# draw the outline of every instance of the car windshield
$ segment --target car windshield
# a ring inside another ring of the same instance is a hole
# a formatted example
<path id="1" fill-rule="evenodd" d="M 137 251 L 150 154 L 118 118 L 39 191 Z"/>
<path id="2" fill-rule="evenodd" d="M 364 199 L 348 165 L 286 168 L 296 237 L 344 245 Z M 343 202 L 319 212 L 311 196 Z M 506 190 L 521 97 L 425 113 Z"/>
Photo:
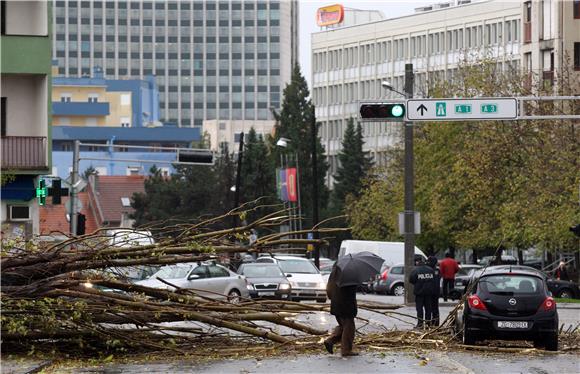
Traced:
<path id="1" fill-rule="evenodd" d="M 260 278 L 265 277 L 263 278 L 274 277 L 282 277 L 284 276 L 282 272 L 278 266 L 266 266 L 260 265 L 262 266 L 244 266 L 242 273 L 245 276 L 251 278 Z"/>
<path id="2" fill-rule="evenodd" d="M 152 276 L 153 279 L 157 278 L 168 279 L 177 279 L 186 277 L 186 276 L 192 267 L 180 266 L 166 266 L 162 268 Z"/>
<path id="3" fill-rule="evenodd" d="M 288 260 L 280 260 L 279 264 L 282 269 L 285 273 L 298 273 L 313 274 L 317 274 L 318 271 L 314 265 L 310 261 L 306 260 L 296 260 L 290 259 Z"/>
<path id="4" fill-rule="evenodd" d="M 520 275 L 492 275 L 482 278 L 479 282 L 479 286 L 484 291 L 492 294 L 503 295 L 507 295 L 511 296 L 521 294 L 536 294 L 541 288 L 541 279 L 532 276 Z"/>

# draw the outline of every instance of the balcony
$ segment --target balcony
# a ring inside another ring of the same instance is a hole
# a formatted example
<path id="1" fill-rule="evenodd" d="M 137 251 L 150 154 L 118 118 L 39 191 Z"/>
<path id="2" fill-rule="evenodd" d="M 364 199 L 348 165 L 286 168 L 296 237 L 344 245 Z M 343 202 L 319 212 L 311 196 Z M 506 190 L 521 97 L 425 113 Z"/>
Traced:
<path id="1" fill-rule="evenodd" d="M 1 144 L 2 148 L 1 152 L 2 156 L 1 166 L 2 170 L 31 170 L 48 169 L 47 154 L 47 137 L 32 137 L 10 136 L 1 138 Z"/>
<path id="2" fill-rule="evenodd" d="M 109 103 L 89 102 L 53 102 L 52 105 L 53 112 L 52 114 L 56 116 L 90 116 L 95 117 L 102 116 L 106 116 L 110 114 L 110 107 Z"/>

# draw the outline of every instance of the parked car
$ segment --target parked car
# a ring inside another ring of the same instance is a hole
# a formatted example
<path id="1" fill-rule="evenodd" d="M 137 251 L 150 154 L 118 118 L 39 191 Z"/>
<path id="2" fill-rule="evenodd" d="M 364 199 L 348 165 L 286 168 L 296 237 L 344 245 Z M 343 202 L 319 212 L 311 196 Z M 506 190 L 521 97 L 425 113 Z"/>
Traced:
<path id="1" fill-rule="evenodd" d="M 547 280 L 548 288 L 554 297 L 563 298 L 576 299 L 580 299 L 580 290 L 579 285 L 575 283 L 570 281 L 556 280 L 558 279 L 548 278 Z"/>
<path id="2" fill-rule="evenodd" d="M 515 265 L 519 262 L 517 260 L 514 256 L 508 255 L 502 255 L 501 258 L 502 265 Z M 478 260 L 478 264 L 482 266 L 483 267 L 487 266 L 494 260 L 495 256 L 485 256 Z"/>
<path id="3" fill-rule="evenodd" d="M 380 276 L 373 284 L 373 290 L 378 294 L 385 294 L 390 295 L 403 296 L 405 292 L 404 283 L 404 264 L 398 264 L 389 268 L 387 264 L 383 264 L 383 268 L 381 270 Z"/>
<path id="4" fill-rule="evenodd" d="M 331 272 L 334 265 L 336 261 L 326 258 L 320 258 L 320 272 L 322 275 L 324 282 L 327 283 Z"/>
<path id="5" fill-rule="evenodd" d="M 238 273 L 246 277 L 248 283 L 247 288 L 251 298 L 266 298 L 289 299 L 291 292 L 291 285 L 280 268 L 277 264 L 263 263 L 246 263 L 241 265 L 238 270 Z"/>
<path id="6" fill-rule="evenodd" d="M 311 261 L 305 258 L 290 256 L 278 256 L 268 257 L 264 256 L 257 259 L 256 263 L 275 263 L 279 265 L 282 270 L 289 279 L 292 288 L 291 295 L 292 300 L 315 300 L 318 302 L 326 302 L 326 285 L 319 270 L 313 265 Z"/>
<path id="7" fill-rule="evenodd" d="M 358 253 L 363 251 L 367 251 L 375 254 L 384 259 L 388 266 L 392 266 L 398 263 L 404 262 L 404 242 L 365 241 L 361 240 L 345 240 L 341 242 L 338 258 L 340 258 L 346 255 Z M 427 258 L 423 252 L 419 248 L 415 247 L 415 255 L 427 260 Z"/>
<path id="8" fill-rule="evenodd" d="M 158 277 L 179 288 L 190 289 L 197 291 L 203 296 L 215 298 L 227 298 L 230 302 L 235 303 L 240 302 L 240 297 L 249 298 L 248 284 L 245 277 L 232 272 L 223 266 L 211 263 L 183 263 L 179 264 L 164 266 L 149 278 L 135 283 L 138 285 L 155 288 L 171 290 L 175 290 L 175 288 L 159 280 Z"/>
<path id="9" fill-rule="evenodd" d="M 459 311 L 454 327 L 457 333 L 461 334 L 464 344 L 473 345 L 479 340 L 490 339 L 515 340 L 532 340 L 535 347 L 544 347 L 548 350 L 555 352 L 558 348 L 558 315 L 556 303 L 550 295 L 545 277 L 538 271 L 529 267 L 500 265 L 489 267 L 483 271 L 476 271 L 471 280 L 475 284 Z"/>

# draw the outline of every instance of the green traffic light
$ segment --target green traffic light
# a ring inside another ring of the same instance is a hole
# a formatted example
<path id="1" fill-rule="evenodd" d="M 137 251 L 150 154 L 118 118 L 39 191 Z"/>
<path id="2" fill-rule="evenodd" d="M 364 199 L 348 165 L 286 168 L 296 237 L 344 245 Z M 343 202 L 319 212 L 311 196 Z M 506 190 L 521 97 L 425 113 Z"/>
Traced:
<path id="1" fill-rule="evenodd" d="M 44 180 L 40 178 L 38 185 L 36 189 L 36 196 L 38 200 L 39 205 L 44 205 L 46 200 L 46 196 L 48 195 L 48 189 Z"/>
<path id="2" fill-rule="evenodd" d="M 394 105 L 391 110 L 391 114 L 395 117 L 400 117 L 404 114 L 404 110 L 402 106 L 400 105 Z"/>

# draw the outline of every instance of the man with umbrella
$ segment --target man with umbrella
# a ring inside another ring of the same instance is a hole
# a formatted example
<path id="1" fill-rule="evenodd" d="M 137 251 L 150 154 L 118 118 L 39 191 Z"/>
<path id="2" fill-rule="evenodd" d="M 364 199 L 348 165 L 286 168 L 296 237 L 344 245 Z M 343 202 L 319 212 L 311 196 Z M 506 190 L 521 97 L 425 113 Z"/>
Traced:
<path id="1" fill-rule="evenodd" d="M 343 357 L 350 356 L 357 356 L 358 352 L 353 351 L 353 345 L 355 333 L 355 323 L 354 319 L 357 314 L 357 310 L 356 291 L 358 286 L 379 272 L 382 264 L 385 260 L 369 252 L 361 252 L 356 254 L 350 254 L 339 259 L 334 266 L 328 280 L 327 289 L 327 295 L 331 301 L 331 306 L 330 313 L 335 316 L 338 325 L 333 331 L 330 337 L 324 341 L 324 345 L 327 351 L 332 354 L 334 344 L 341 342 L 341 354 Z"/>

